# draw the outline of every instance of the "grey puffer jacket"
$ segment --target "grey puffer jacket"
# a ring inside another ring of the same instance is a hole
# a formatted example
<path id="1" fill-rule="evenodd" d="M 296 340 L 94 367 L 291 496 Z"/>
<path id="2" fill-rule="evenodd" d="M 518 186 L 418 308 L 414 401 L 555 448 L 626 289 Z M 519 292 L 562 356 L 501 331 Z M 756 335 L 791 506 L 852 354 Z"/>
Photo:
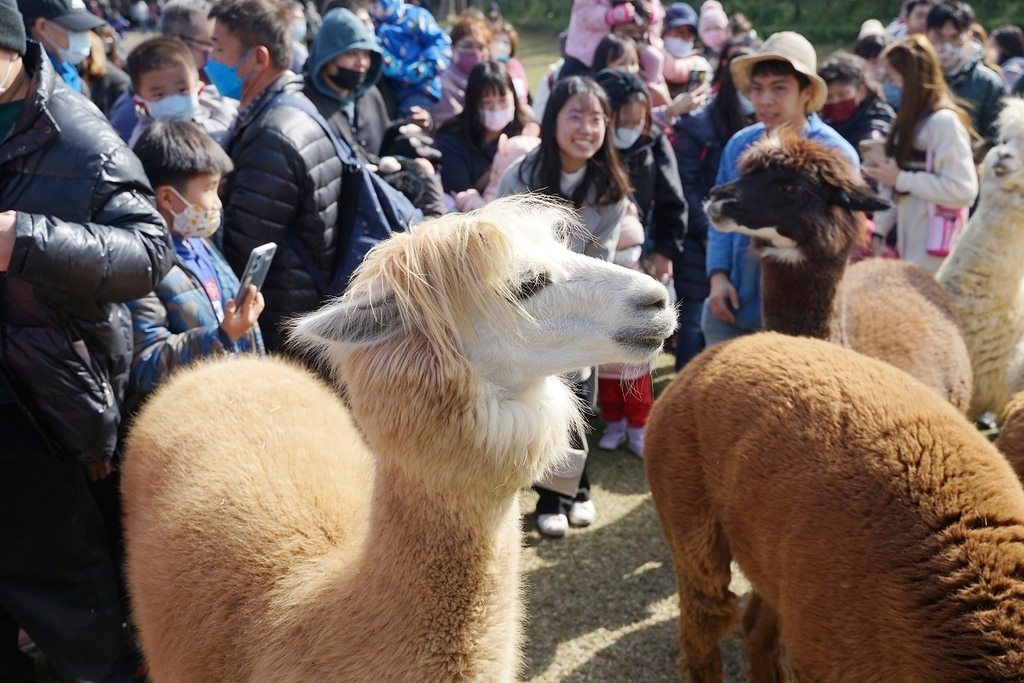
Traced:
<path id="1" fill-rule="evenodd" d="M 331 281 L 339 257 L 347 248 L 346 224 L 339 225 L 339 207 L 354 202 L 354 196 L 344 202 L 343 169 L 330 138 L 313 119 L 290 106 L 270 106 L 277 93 L 290 92 L 302 97 L 303 80 L 288 70 L 240 114 L 235 131 L 225 146 L 235 165 L 224 187 L 223 252 L 236 273 L 242 272 L 252 248 L 268 242 L 277 243 L 278 249 L 262 289 L 267 304 L 260 321 L 267 350 L 279 350 L 283 342 L 281 324 L 286 318 L 318 308 L 322 301 L 313 279 L 291 242 L 297 240 L 311 256 L 325 281 Z"/>
<path id="2" fill-rule="evenodd" d="M 17 123 L 0 146 L 0 210 L 16 210 L 16 240 L 7 274 L 0 274 L 0 373 L 19 403 L 58 456 L 92 460 L 114 455 L 121 402 L 131 366 L 133 326 L 124 302 L 152 291 L 171 265 L 173 253 L 164 222 L 153 206 L 153 196 L 140 163 L 88 99 L 72 91 L 56 76 L 38 44 L 31 41 L 23 61 L 33 83 Z"/>

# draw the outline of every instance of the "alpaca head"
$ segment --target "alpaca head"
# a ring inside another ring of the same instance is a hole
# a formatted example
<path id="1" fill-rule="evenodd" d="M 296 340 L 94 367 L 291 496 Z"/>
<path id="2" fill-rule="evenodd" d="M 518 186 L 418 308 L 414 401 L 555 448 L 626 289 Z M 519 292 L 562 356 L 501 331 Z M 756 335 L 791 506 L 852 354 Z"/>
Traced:
<path id="1" fill-rule="evenodd" d="M 850 163 L 839 151 L 790 132 L 767 136 L 747 151 L 740 160 L 741 176 L 735 181 L 712 189 L 706 209 L 716 228 L 724 232 L 741 232 L 753 237 L 753 245 L 763 258 L 790 263 L 817 262 L 822 259 L 845 258 L 860 239 L 860 222 L 853 212 L 885 209 L 890 205 L 876 196 Z"/>
<path id="2" fill-rule="evenodd" d="M 1024 187 L 1024 101 L 1019 98 L 1005 98 L 1004 107 L 998 118 L 998 125 L 1000 133 L 999 143 L 988 152 L 982 165 L 982 180 L 986 188 L 998 189 L 1018 195 Z"/>
<path id="3" fill-rule="evenodd" d="M 454 214 L 424 223 L 377 246 L 367 256 L 342 298 L 295 322 L 292 341 L 325 361 L 345 388 L 357 421 L 377 454 L 440 488 L 477 481 L 483 486 L 526 486 L 567 446 L 568 429 L 579 421 L 578 408 L 558 374 L 604 362 L 647 363 L 676 325 L 664 287 L 649 277 L 571 251 L 565 247 L 565 231 L 579 228 L 564 209 L 526 195 L 499 200 L 472 214 Z M 424 462 L 444 451 L 447 462 Z"/>

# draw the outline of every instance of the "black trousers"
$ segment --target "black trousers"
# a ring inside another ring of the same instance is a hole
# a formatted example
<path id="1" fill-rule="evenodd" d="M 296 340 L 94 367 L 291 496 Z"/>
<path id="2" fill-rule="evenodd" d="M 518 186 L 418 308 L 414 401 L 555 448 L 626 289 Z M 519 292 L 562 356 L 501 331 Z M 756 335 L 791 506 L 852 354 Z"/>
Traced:
<path id="1" fill-rule="evenodd" d="M 569 497 L 552 490 L 538 486 L 533 487 L 539 496 L 536 508 L 536 514 L 567 514 L 573 502 L 590 500 L 590 485 L 586 466 L 585 464 L 575 497 Z M 583 380 L 572 379 L 572 390 L 581 401 L 588 416 L 595 413 L 597 402 L 597 381 L 596 368 L 591 368 L 587 379 Z M 588 445 L 585 441 L 581 441 L 577 434 L 572 434 L 570 440 L 570 447 L 589 451 Z"/>
<path id="2" fill-rule="evenodd" d="M 135 668 L 134 648 L 119 594 L 115 561 L 101 511 L 80 462 L 55 458 L 17 405 L 0 405 L 0 588 L 0 681 L 24 681 L 26 659 L 17 649 L 17 624 L 31 636 L 55 674 L 62 680 L 130 681 Z"/>

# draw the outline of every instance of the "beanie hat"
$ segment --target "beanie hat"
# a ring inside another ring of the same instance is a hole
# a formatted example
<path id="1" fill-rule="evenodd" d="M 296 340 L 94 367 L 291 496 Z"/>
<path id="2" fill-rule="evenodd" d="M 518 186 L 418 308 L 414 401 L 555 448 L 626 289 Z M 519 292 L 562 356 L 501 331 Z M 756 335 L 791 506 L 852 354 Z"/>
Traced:
<path id="1" fill-rule="evenodd" d="M 0 0 L 0 48 L 5 48 L 16 52 L 20 55 L 24 55 L 26 50 L 26 34 L 23 20 L 15 0 Z"/>
<path id="2" fill-rule="evenodd" d="M 702 32 L 707 28 L 711 26 L 720 27 L 724 27 L 728 25 L 728 17 L 721 3 L 716 0 L 706 0 L 701 6 L 698 27 L 698 31 Z"/>
<path id="3" fill-rule="evenodd" d="M 636 74 L 610 69 L 604 69 L 595 76 L 595 81 L 604 89 L 609 101 L 610 109 L 614 112 L 623 106 L 632 94 L 641 93 L 650 101 L 650 96 L 644 83 Z"/>

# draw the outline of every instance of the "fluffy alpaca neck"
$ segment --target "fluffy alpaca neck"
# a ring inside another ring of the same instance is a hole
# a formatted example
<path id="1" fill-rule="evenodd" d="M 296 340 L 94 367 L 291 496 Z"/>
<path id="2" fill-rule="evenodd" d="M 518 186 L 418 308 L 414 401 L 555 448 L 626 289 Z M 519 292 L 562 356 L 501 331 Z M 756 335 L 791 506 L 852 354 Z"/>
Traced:
<path id="1" fill-rule="evenodd" d="M 845 254 L 830 259 L 806 258 L 800 263 L 782 263 L 772 259 L 762 259 L 762 316 L 765 329 L 795 336 L 807 336 L 841 342 L 843 335 L 836 294 L 847 265 L 847 258 Z"/>
<path id="2" fill-rule="evenodd" d="M 961 236 L 953 255 L 941 268 L 938 278 L 948 290 L 951 285 L 955 289 L 960 282 L 977 281 L 985 286 L 990 295 L 998 296 L 1003 295 L 1009 300 L 1018 295 L 1017 286 L 1024 272 L 1024 236 L 1019 229 L 1024 217 L 1018 195 L 994 190 L 986 195 Z M 993 286 L 992 281 L 998 282 L 1002 287 Z"/>

